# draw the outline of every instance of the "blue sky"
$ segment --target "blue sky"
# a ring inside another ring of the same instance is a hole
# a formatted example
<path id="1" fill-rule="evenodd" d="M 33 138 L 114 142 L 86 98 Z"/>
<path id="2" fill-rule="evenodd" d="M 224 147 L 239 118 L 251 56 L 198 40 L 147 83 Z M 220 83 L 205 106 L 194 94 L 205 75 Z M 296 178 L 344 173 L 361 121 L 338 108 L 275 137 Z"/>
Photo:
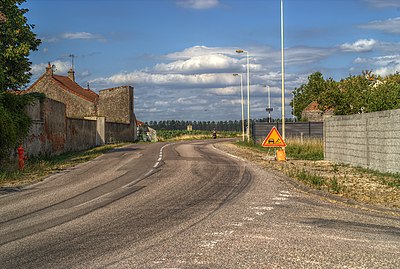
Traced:
<path id="1" fill-rule="evenodd" d="M 243 73 L 244 90 L 246 90 L 246 54 L 238 54 L 234 51 L 240 48 L 249 52 L 251 80 L 251 118 L 266 118 L 267 96 L 266 84 L 271 88 L 272 117 L 281 117 L 280 0 L 28 0 L 22 6 L 30 10 L 27 14 L 28 22 L 35 25 L 34 31 L 43 41 L 38 51 L 31 53 L 33 81 L 42 74 L 48 61 L 55 65 L 57 74 L 65 75 L 71 66 L 70 53 L 75 55 L 74 61 L 77 81 L 83 88 L 89 83 L 92 90 L 96 91 L 121 85 L 132 85 L 135 90 L 135 112 L 138 119 L 143 121 L 172 119 L 183 120 L 237 120 L 241 119 L 240 96 L 240 79 L 231 73 Z M 290 100 L 292 91 L 307 81 L 307 76 L 316 71 L 321 71 L 326 78 L 330 77 L 339 80 L 351 74 L 358 75 L 363 70 L 373 70 L 375 74 L 385 75 L 400 71 L 400 0 L 284 0 L 285 36 L 285 77 L 286 115 L 291 116 Z"/>

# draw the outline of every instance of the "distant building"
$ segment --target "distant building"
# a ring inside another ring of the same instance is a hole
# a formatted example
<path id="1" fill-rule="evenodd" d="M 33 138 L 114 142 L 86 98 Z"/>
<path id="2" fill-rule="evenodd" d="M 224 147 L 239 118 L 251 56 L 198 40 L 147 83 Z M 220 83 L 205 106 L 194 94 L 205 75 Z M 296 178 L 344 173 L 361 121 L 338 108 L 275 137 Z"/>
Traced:
<path id="1" fill-rule="evenodd" d="M 325 112 L 321 110 L 318 108 L 319 106 L 318 102 L 314 101 L 313 100 L 302 112 L 302 119 L 306 119 L 307 121 L 314 122 L 323 122 L 325 117 L 334 115 L 333 114 L 333 110 L 331 109 L 325 111 Z"/>

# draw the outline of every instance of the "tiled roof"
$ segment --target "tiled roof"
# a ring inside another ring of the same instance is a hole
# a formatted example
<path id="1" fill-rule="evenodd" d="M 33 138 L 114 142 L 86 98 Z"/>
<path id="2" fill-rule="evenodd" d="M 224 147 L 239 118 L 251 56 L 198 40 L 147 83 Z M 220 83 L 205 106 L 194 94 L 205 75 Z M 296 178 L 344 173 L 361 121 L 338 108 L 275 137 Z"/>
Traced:
<path id="1" fill-rule="evenodd" d="M 313 111 L 320 111 L 320 109 L 318 107 L 319 104 L 315 101 L 312 102 L 303 110 L 308 112 Z"/>
<path id="2" fill-rule="evenodd" d="M 62 88 L 64 88 L 70 92 L 87 100 L 94 103 L 96 102 L 98 98 L 98 94 L 89 89 L 85 89 L 69 78 L 65 76 L 53 75 L 52 77 L 64 87 Z"/>

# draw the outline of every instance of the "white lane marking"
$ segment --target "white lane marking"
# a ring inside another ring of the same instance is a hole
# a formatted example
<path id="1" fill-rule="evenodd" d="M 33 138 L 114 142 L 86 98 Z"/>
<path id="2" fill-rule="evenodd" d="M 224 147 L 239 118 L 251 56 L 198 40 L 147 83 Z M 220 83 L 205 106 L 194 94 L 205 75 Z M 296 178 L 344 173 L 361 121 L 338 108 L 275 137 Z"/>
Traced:
<path id="1" fill-rule="evenodd" d="M 232 230 L 229 231 L 217 232 L 212 233 L 214 234 L 212 235 L 219 236 L 225 236 L 233 234 L 235 232 Z"/>
<path id="2" fill-rule="evenodd" d="M 272 199 L 272 200 L 283 201 L 288 200 L 288 198 L 284 197 L 275 197 L 273 198 Z"/>
<path id="3" fill-rule="evenodd" d="M 265 206 L 257 206 L 255 207 L 250 207 L 250 209 L 257 210 L 264 210 L 269 211 L 274 209 L 273 207 Z"/>
<path id="4" fill-rule="evenodd" d="M 167 144 L 162 147 L 160 149 L 159 157 L 157 161 L 153 167 L 153 168 L 157 168 L 162 160 L 163 158 L 163 152 L 164 148 L 170 145 L 171 144 Z"/>
<path id="5" fill-rule="evenodd" d="M 212 249 L 213 248 L 222 240 L 212 240 L 210 241 L 202 241 L 201 247 L 210 248 Z"/>

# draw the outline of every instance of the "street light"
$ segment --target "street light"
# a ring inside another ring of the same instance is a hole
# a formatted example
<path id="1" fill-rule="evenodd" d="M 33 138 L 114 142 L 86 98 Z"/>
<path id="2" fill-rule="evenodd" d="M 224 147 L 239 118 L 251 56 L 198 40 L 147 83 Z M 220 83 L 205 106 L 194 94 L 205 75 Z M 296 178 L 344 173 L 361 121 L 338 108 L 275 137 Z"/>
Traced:
<path id="1" fill-rule="evenodd" d="M 242 137 L 243 143 L 245 139 L 244 124 L 244 107 L 243 90 L 243 78 L 242 74 L 238 74 L 236 73 L 232 75 L 235 76 L 240 76 L 241 93 L 241 105 L 242 121 Z"/>
<path id="2" fill-rule="evenodd" d="M 281 0 L 281 65 L 282 85 L 282 138 L 285 139 L 285 84 L 284 65 L 284 26 L 283 7 L 283 0 Z"/>
<path id="3" fill-rule="evenodd" d="M 266 110 L 268 113 L 268 121 L 270 124 L 271 120 L 271 114 L 270 114 L 273 110 L 273 108 L 271 108 L 270 97 L 270 87 L 266 85 L 268 93 L 268 108 L 266 108 Z"/>
<path id="4" fill-rule="evenodd" d="M 247 126 L 247 140 L 249 143 L 250 139 L 250 74 L 249 59 L 249 55 L 248 51 L 242 50 L 240 49 L 235 51 L 238 53 L 246 53 L 247 63 L 247 119 L 248 117 Z"/>

